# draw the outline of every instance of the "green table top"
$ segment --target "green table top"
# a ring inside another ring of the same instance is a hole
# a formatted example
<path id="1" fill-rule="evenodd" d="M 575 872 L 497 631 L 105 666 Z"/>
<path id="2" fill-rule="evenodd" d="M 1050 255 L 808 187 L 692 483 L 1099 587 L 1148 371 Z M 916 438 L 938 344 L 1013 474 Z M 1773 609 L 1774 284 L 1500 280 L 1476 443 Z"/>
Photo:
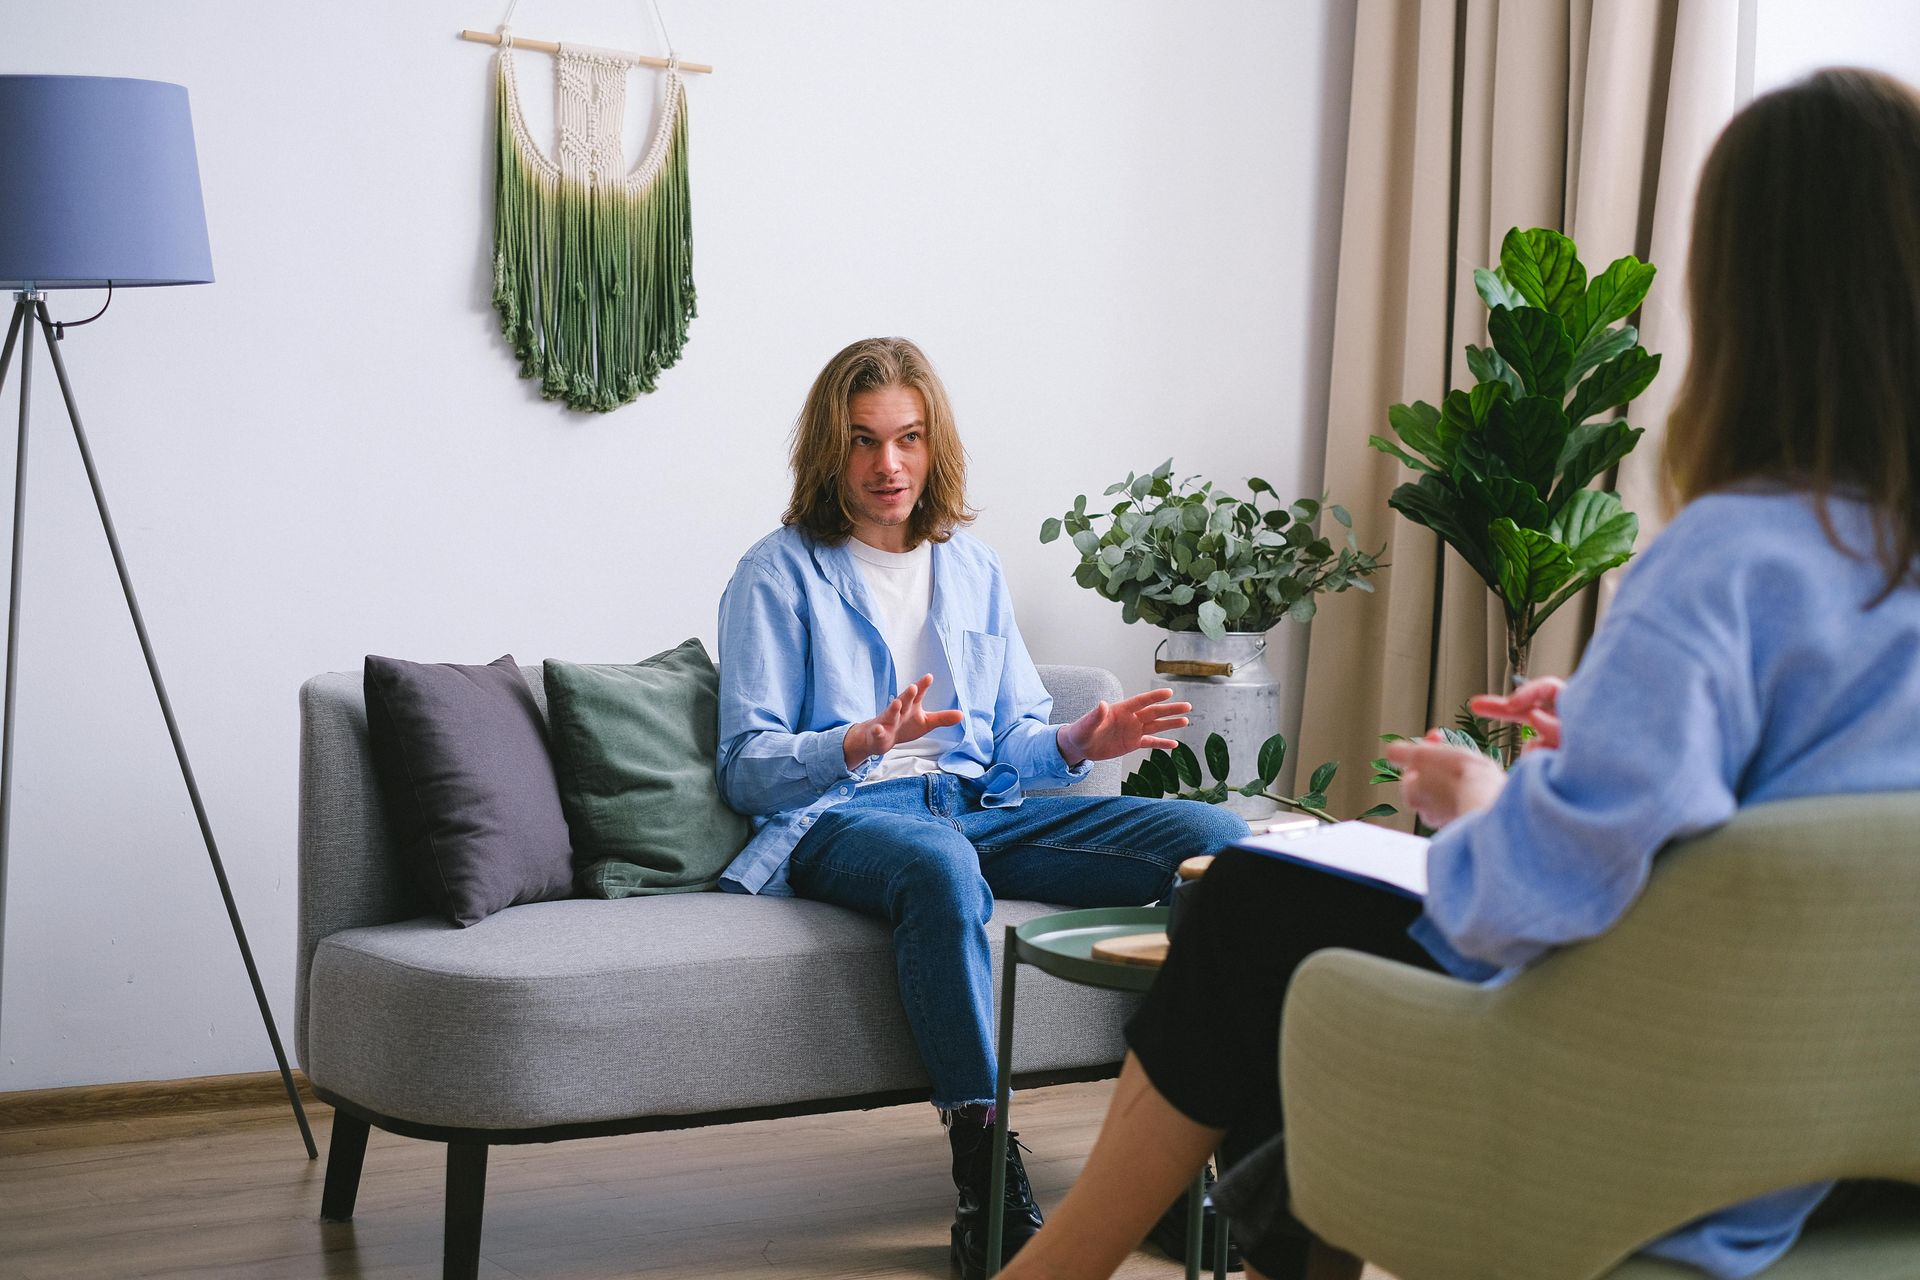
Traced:
<path id="1" fill-rule="evenodd" d="M 1078 909 L 1036 917 L 1016 927 L 1014 940 L 1018 960 L 1073 983 L 1123 991 L 1143 992 L 1151 987 L 1158 969 L 1096 959 L 1090 955 L 1095 943 L 1111 938 L 1166 931 L 1169 921 L 1169 909 L 1163 906 Z"/>

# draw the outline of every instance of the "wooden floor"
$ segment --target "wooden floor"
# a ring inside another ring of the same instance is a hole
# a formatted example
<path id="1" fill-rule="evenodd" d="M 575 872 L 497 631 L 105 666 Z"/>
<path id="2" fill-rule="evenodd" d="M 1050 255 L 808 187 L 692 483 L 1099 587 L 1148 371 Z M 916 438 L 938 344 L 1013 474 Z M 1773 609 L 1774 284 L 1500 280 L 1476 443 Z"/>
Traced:
<path id="1" fill-rule="evenodd" d="M 796 1277 L 945 1278 L 952 1199 L 945 1142 L 929 1107 L 917 1106 L 540 1146 L 492 1149 L 480 1276 L 494 1280 L 590 1280 L 637 1276 Z M 353 1223 L 324 1225 L 317 1217 L 331 1112 L 320 1106 L 312 1114 L 324 1159 L 309 1163 L 285 1108 L 0 1130 L 0 1280 L 160 1277 L 203 1280 L 438 1280 L 445 1148 L 373 1132 Z M 1015 1111 L 1042 1206 L 1058 1203 L 1089 1150 L 1112 1085 L 1106 1082 L 1038 1090 L 1022 1095 Z M 1130 1280 L 1175 1280 L 1183 1269 L 1157 1253 L 1142 1252 L 1117 1274 Z"/>

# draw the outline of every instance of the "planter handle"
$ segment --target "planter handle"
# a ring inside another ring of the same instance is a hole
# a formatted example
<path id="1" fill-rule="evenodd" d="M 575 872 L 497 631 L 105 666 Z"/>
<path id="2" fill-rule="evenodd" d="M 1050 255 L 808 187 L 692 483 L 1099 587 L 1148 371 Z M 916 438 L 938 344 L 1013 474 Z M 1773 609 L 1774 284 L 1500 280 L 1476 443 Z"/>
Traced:
<path id="1" fill-rule="evenodd" d="M 1168 642 L 1164 637 L 1154 650 L 1154 673 L 1190 677 L 1231 677 L 1237 668 L 1235 662 L 1217 662 L 1182 660 L 1165 660 L 1158 656 Z M 1263 635 L 1252 653 L 1239 661 L 1243 663 L 1262 656 L 1268 643 Z"/>

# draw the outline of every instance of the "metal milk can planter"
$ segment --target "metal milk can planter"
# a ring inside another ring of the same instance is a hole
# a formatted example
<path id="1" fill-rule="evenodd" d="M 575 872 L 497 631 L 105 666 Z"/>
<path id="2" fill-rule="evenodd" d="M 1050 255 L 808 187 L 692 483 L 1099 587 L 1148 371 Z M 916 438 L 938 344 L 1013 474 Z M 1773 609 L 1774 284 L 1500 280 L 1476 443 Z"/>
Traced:
<path id="1" fill-rule="evenodd" d="M 1216 641 L 1197 631 L 1169 631 L 1156 650 L 1154 670 L 1174 691 L 1174 700 L 1191 702 L 1190 724 L 1172 735 L 1189 746 L 1205 765 L 1205 744 L 1210 734 L 1219 733 L 1228 746 L 1230 763 L 1229 783 L 1237 786 L 1256 779 L 1260 746 L 1280 729 L 1279 686 L 1267 662 L 1266 633 L 1229 633 Z M 1230 794 L 1224 806 L 1250 822 L 1272 817 L 1280 807 L 1265 797 Z"/>

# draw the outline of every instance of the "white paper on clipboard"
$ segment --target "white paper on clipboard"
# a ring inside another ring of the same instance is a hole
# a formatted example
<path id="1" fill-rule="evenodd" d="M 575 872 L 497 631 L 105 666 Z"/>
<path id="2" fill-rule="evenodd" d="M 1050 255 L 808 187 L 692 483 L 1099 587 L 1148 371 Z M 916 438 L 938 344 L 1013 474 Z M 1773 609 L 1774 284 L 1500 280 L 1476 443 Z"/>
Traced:
<path id="1" fill-rule="evenodd" d="M 1314 867 L 1361 882 L 1373 884 L 1421 901 L 1427 893 L 1427 839 L 1364 822 L 1354 821 L 1327 825 L 1322 823 L 1309 830 L 1283 828 L 1238 842 L 1240 847 Z"/>

